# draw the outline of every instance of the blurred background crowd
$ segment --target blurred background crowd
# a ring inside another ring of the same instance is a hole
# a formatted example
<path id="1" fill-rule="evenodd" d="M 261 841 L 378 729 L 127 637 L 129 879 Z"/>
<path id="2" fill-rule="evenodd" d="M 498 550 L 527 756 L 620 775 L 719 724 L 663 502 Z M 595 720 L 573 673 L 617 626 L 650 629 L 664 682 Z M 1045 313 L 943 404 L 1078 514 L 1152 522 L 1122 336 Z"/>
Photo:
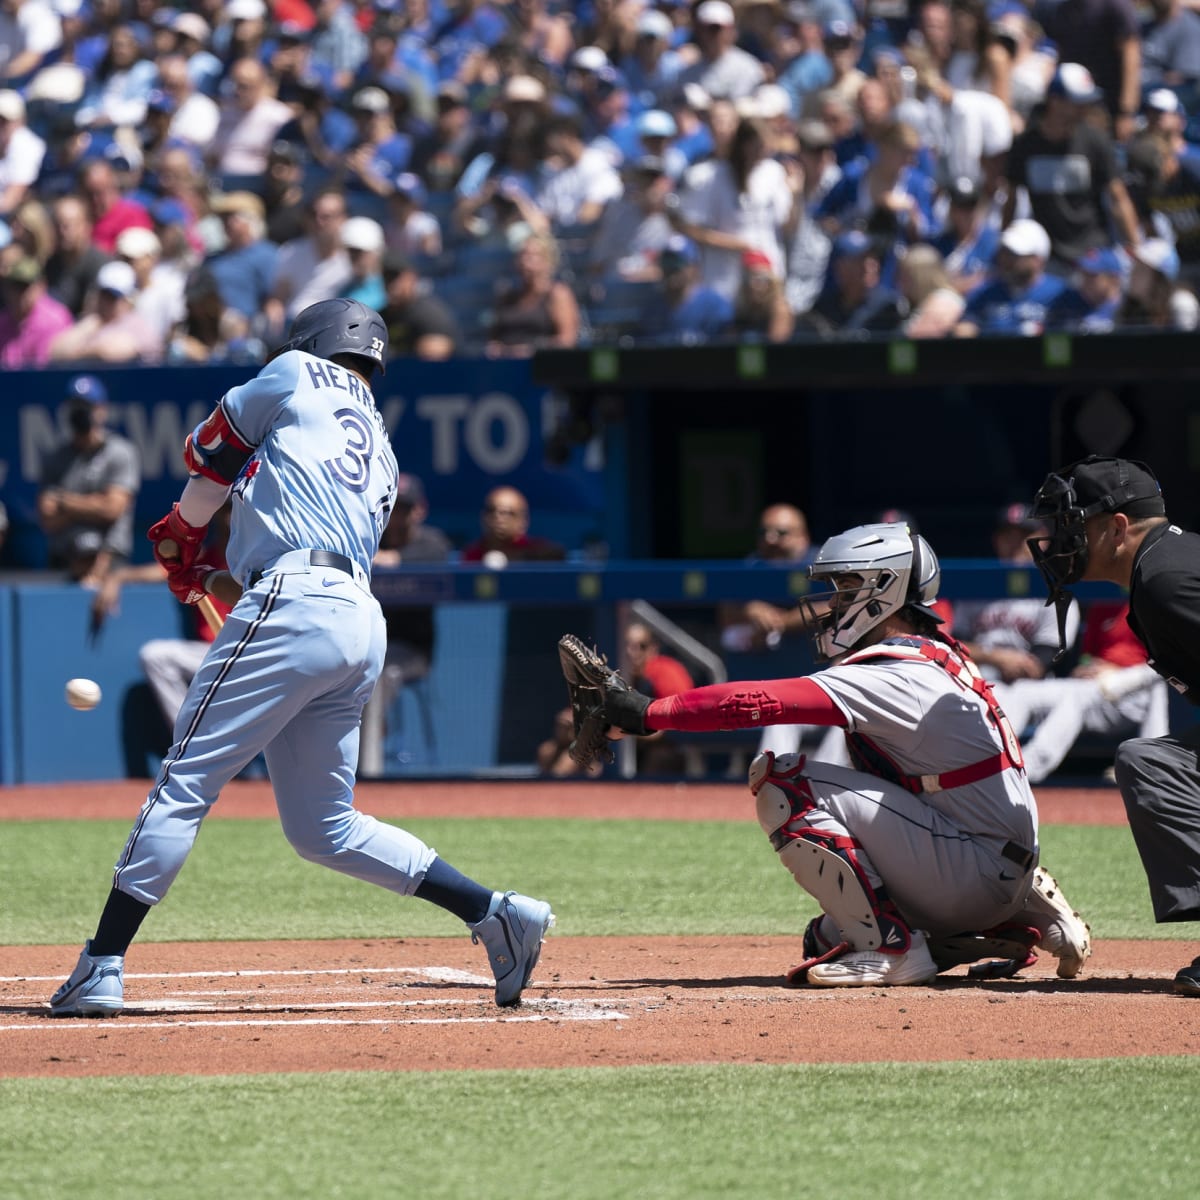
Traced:
<path id="1" fill-rule="evenodd" d="M 512 356 L 596 341 L 788 340 L 897 330 L 911 337 L 1196 327 L 1200 254 L 1200 154 L 1189 140 L 1200 105 L 1200 16 L 1182 0 L 703 0 L 385 0 L 201 0 L 186 11 L 155 0 L 0 0 L 0 365 L 88 362 L 259 362 L 298 310 L 326 296 L 351 295 L 386 313 L 395 354 Z"/>

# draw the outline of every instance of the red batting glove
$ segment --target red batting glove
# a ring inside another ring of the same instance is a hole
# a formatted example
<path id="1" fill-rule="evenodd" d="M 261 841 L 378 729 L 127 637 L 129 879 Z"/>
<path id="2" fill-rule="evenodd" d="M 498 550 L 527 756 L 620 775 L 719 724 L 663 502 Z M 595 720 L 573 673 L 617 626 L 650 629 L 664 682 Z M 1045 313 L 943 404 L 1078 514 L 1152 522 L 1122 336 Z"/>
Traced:
<path id="1" fill-rule="evenodd" d="M 192 567 L 197 557 L 206 532 L 206 526 L 198 527 L 192 526 L 181 517 L 177 502 L 167 515 L 149 528 L 148 537 L 154 545 L 154 557 L 169 574 Z"/>
<path id="2" fill-rule="evenodd" d="M 168 587 L 180 602 L 187 605 L 195 605 L 208 594 L 205 585 L 206 578 L 218 568 L 208 565 L 199 564 L 184 568 L 176 568 L 168 574 Z"/>

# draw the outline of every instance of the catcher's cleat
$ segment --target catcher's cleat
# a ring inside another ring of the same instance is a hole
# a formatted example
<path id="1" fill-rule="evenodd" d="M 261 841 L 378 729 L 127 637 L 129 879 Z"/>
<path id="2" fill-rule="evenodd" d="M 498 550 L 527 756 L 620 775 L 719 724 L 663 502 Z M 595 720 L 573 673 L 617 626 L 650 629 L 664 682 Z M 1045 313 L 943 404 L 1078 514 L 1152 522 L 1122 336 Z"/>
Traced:
<path id="1" fill-rule="evenodd" d="M 827 961 L 810 966 L 807 970 L 807 982 L 813 985 L 827 987 L 870 986 L 914 986 L 933 982 L 937 974 L 937 967 L 929 952 L 923 932 L 912 929 L 909 949 L 901 955 L 889 954 L 873 950 L 851 951 Z"/>
<path id="2" fill-rule="evenodd" d="M 1057 976 L 1068 980 L 1077 976 L 1092 953 L 1090 941 L 1090 928 L 1070 906 L 1056 880 L 1040 865 L 1034 872 L 1034 884 L 1031 897 L 1040 909 L 1050 915 L 1050 922 L 1042 934 L 1042 946 L 1058 959 Z"/>

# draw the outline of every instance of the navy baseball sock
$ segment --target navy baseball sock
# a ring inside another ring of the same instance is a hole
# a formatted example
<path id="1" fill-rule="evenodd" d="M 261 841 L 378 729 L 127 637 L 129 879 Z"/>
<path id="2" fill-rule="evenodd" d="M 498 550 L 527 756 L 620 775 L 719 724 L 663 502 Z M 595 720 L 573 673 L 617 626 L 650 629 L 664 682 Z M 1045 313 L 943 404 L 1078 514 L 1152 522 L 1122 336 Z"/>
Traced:
<path id="1" fill-rule="evenodd" d="M 124 956 L 151 906 L 113 887 L 106 903 L 95 934 L 91 940 L 89 952 L 93 957 L 110 956 Z"/>
<path id="2" fill-rule="evenodd" d="M 493 892 L 470 879 L 439 858 L 435 858 L 428 868 L 422 881 L 413 894 L 451 912 L 468 924 L 474 924 L 486 917 L 493 896 Z"/>

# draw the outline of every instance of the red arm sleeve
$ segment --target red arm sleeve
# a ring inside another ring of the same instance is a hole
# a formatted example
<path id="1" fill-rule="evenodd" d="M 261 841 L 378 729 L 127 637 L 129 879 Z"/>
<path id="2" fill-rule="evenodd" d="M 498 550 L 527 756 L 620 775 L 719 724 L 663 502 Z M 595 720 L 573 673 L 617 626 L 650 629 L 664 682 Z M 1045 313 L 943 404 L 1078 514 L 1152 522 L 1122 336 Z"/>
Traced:
<path id="1" fill-rule="evenodd" d="M 845 727 L 848 721 L 825 691 L 808 677 L 749 682 L 739 681 L 697 688 L 653 701 L 645 713 L 646 727 L 651 730 L 713 731 L 781 724 L 807 724 Z"/>

